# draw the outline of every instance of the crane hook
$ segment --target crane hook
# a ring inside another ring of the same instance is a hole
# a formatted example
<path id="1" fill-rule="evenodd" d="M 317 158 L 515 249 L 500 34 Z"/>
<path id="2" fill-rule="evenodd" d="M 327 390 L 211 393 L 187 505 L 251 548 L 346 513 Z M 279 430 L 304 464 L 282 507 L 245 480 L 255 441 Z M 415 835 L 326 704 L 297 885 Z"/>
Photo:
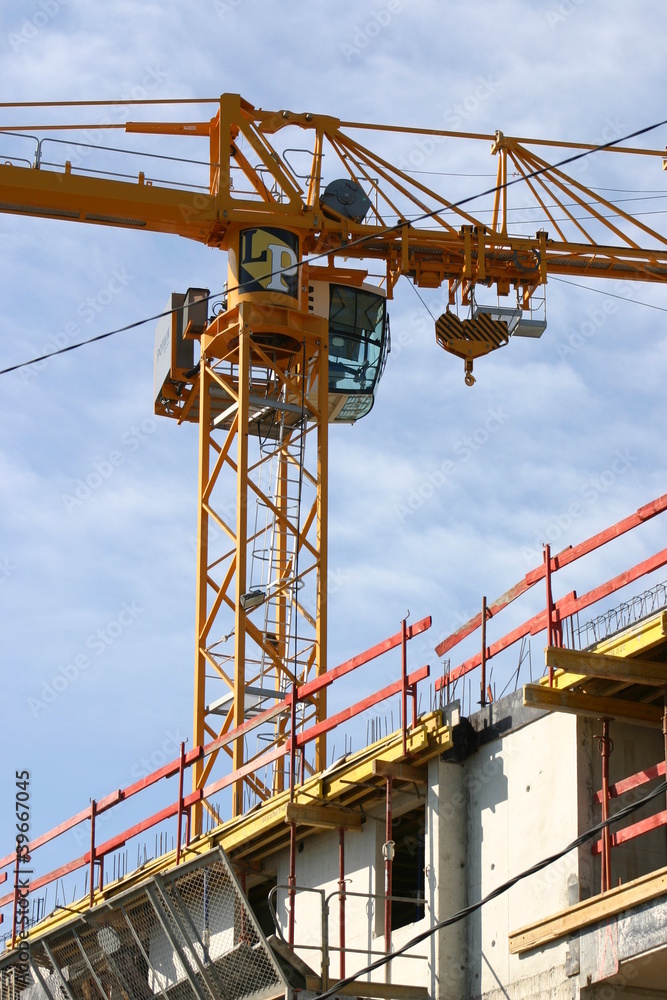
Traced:
<path id="1" fill-rule="evenodd" d="M 470 387 L 470 386 L 474 385 L 476 380 L 472 373 L 473 363 L 472 359 L 466 359 L 464 363 L 465 365 L 465 374 L 464 376 L 465 384 Z"/>

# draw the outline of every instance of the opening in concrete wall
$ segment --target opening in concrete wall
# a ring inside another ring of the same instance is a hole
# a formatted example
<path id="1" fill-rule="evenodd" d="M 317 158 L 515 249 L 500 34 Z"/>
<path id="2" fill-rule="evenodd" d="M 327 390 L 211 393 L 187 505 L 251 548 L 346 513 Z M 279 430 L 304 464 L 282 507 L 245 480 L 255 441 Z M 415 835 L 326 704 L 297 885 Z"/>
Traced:
<path id="1" fill-rule="evenodd" d="M 272 888 L 276 886 L 277 882 L 276 878 L 272 877 L 261 882 L 250 888 L 247 893 L 248 902 L 257 920 L 262 931 L 267 938 L 276 933 L 273 917 L 270 908 L 268 900 L 269 894 Z"/>
<path id="2" fill-rule="evenodd" d="M 394 857 L 392 875 L 392 896 L 413 900 L 414 902 L 392 901 L 391 918 L 392 930 L 420 921 L 424 915 L 425 873 L 425 829 L 426 825 L 425 806 L 421 806 L 392 819 L 392 839 L 394 843 Z"/>

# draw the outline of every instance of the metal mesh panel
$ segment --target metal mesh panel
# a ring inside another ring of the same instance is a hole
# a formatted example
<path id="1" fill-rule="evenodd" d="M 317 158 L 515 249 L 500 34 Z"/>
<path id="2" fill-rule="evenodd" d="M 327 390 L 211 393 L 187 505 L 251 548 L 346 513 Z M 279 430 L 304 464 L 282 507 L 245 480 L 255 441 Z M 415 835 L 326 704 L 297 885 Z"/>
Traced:
<path id="1" fill-rule="evenodd" d="M 284 993 L 285 985 L 242 892 L 227 862 L 221 855 L 220 860 L 164 884 L 164 889 L 174 908 L 182 915 L 201 943 L 205 957 L 217 982 L 222 984 L 225 996 L 233 1000 L 268 997 Z"/>
<path id="2" fill-rule="evenodd" d="M 96 920 L 95 941 L 104 956 L 109 975 L 116 985 L 111 995 L 129 996 L 134 1000 L 143 1000 L 153 996 L 153 992 L 149 984 L 149 963 L 146 949 L 142 947 L 140 937 L 138 942 L 122 911 L 112 911 L 103 915 L 103 920 Z M 118 995 L 118 987 L 122 991 Z"/>
<path id="3" fill-rule="evenodd" d="M 90 973 L 86 966 L 82 955 L 70 931 L 56 933 L 49 941 L 49 945 L 56 963 L 63 977 L 74 1000 L 89 1000 L 92 996 L 97 999 L 98 991 L 91 992 L 90 979 Z"/>
<path id="4" fill-rule="evenodd" d="M 161 984 L 165 977 L 164 963 L 169 952 L 167 939 L 160 925 L 151 902 L 145 894 L 130 903 L 114 911 L 110 917 L 108 925 L 118 936 L 120 947 L 117 953 L 113 953 L 109 959 L 115 963 L 117 971 L 129 984 L 133 984 L 135 997 L 161 995 Z M 193 995 L 191 991 L 186 995 L 189 999 Z"/>
<path id="5" fill-rule="evenodd" d="M 188 929 L 183 930 L 176 918 L 174 911 L 158 886 L 154 886 L 149 889 L 152 902 L 159 916 L 162 932 L 152 942 L 152 953 L 161 958 L 157 984 L 167 991 L 169 997 L 178 996 L 179 1000 L 189 1000 L 192 996 L 208 998 L 211 992 L 207 988 L 201 973 L 205 960 L 202 946 L 193 934 L 188 934 Z M 174 991 L 173 986 L 180 987 Z"/>
<path id="6" fill-rule="evenodd" d="M 32 963 L 38 968 L 41 978 L 44 982 L 46 990 L 51 994 L 52 1000 L 69 1000 L 67 993 L 61 985 L 60 978 L 54 969 L 43 945 L 39 942 L 31 947 Z M 36 989 L 34 997 L 40 999 L 48 995 L 40 985 Z M 21 1000 L 32 1000 L 32 995 L 24 994 Z"/>
<path id="7" fill-rule="evenodd" d="M 32 961 L 37 965 L 45 987 L 31 971 L 27 981 L 20 982 L 15 961 L 0 970 L 0 1000 L 88 1000 L 152 1000 L 153 996 L 173 1000 L 268 1000 L 285 996 L 288 988 L 223 852 L 218 850 L 165 876 L 155 876 L 125 895 L 91 911 L 31 945 Z"/>
<path id="8" fill-rule="evenodd" d="M 68 1000 L 66 994 L 61 990 L 57 976 L 50 964 L 42 948 L 38 945 L 31 948 L 31 954 L 33 963 L 38 966 L 41 977 L 45 984 L 45 988 L 41 985 L 41 981 L 30 968 L 26 976 L 15 965 L 0 970 L 0 1000 L 47 1000 Z"/>
<path id="9" fill-rule="evenodd" d="M 0 974 L 0 1000 L 18 1000 L 19 996 L 23 1000 L 48 1000 L 47 996 L 39 985 L 35 983 L 32 972 L 28 973 L 27 979 L 18 977 L 15 968 L 3 970 Z"/>

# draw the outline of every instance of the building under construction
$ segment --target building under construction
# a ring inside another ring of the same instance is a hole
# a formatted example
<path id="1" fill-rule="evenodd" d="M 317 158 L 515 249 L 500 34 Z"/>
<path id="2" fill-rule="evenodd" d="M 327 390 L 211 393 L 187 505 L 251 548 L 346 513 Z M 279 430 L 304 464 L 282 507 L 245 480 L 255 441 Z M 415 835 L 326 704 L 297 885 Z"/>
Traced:
<path id="1" fill-rule="evenodd" d="M 390 347 L 388 307 L 400 276 L 425 289 L 446 287 L 449 305 L 434 324 L 437 344 L 463 361 L 466 384 L 474 385 L 473 362 L 520 336 L 538 339 L 546 327 L 545 294 L 549 274 L 659 282 L 667 280 L 667 239 L 579 183 L 564 167 L 600 147 L 540 142 L 488 135 L 498 167 L 490 226 L 397 169 L 357 138 L 368 126 L 308 113 L 258 111 L 237 95 L 222 95 L 208 120 L 127 122 L 126 133 L 205 145 L 206 158 L 164 157 L 188 173 L 177 182 L 152 177 L 153 164 L 130 175 L 122 149 L 100 149 L 99 165 L 76 169 L 75 140 L 27 129 L 2 137 L 35 144 L 29 158 L 8 151 L 0 168 L 0 211 L 180 235 L 227 252 L 225 292 L 196 287 L 171 296 L 156 330 L 154 409 L 162 416 L 199 425 L 196 651 L 192 748 L 125 788 L 97 791 L 89 806 L 36 839 L 22 833 L 0 863 L 0 909 L 7 932 L 0 962 L 0 1000 L 130 1000 L 160 996 L 185 1000 L 342 996 L 373 998 L 667 997 L 667 590 L 652 577 L 667 561 L 665 549 L 584 593 L 560 594 L 558 572 L 667 511 L 667 494 L 559 554 L 545 545 L 543 561 L 496 601 L 480 598 L 481 613 L 434 647 L 437 669 L 413 660 L 428 639 L 431 617 L 397 622 L 397 631 L 342 664 L 327 663 L 328 428 L 362 419 L 372 407 Z M 535 236 L 508 232 L 509 169 L 522 179 L 544 218 Z M 486 629 L 509 605 L 528 593 L 540 594 L 537 613 L 491 641 Z M 352 727 L 363 748 L 327 763 L 327 737 Z M 489 665 L 514 654 L 509 686 L 496 697 Z M 539 636 L 547 658 L 535 671 L 524 655 L 531 636 Z M 310 140 L 308 173 L 296 172 L 289 155 Z M 473 636 L 478 652 L 454 666 L 451 657 Z M 84 832 L 85 850 L 72 858 L 68 832 Z M 589 215 L 585 228 L 567 208 L 573 202 Z"/>

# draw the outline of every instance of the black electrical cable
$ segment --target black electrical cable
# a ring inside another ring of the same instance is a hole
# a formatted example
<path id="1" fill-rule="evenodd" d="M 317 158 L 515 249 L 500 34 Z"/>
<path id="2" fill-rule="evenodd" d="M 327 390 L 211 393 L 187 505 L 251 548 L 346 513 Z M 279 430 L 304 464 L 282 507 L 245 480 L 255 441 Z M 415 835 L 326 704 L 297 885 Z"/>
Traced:
<path id="1" fill-rule="evenodd" d="M 621 810 L 612 817 L 583 833 L 567 846 L 506 881 L 480 900 L 462 909 L 417 935 L 390 955 L 383 956 L 352 975 L 340 981 L 333 987 L 319 995 L 319 1000 L 325 1000 L 336 995 L 343 988 L 404 954 L 413 947 L 445 928 L 461 920 L 478 910 L 488 902 L 503 894 L 519 882 L 537 873 L 594 837 L 607 827 L 633 813 L 657 797 L 667 792 L 667 781 L 663 781 L 652 792 Z"/>
<path id="2" fill-rule="evenodd" d="M 54 351 L 8 367 L 4 369 L 0 370 L 0 376 L 22 368 L 29 366 L 87 345 L 96 342 L 156 320 L 178 311 L 184 307 L 181 306 L 126 325 L 107 332 L 67 346 Z"/>
<path id="3" fill-rule="evenodd" d="M 288 273 L 293 274 L 296 269 L 314 261 L 329 257 L 333 254 L 344 253 L 356 247 L 437 216 L 443 207 L 447 210 L 453 210 L 480 198 L 493 194 L 525 181 L 584 158 L 594 153 L 611 148 L 630 139 L 643 135 L 667 124 L 666 119 L 605 143 L 569 156 L 553 164 L 548 164 L 535 170 L 452 203 L 447 202 L 443 199 L 441 207 L 421 214 L 410 220 L 402 220 L 394 225 L 382 228 L 378 231 L 346 243 L 333 250 L 324 251 L 309 258 L 268 273 L 253 280 L 260 280 Z M 174 309 L 135 322 L 44 355 L 0 370 L 0 376 L 86 345 L 146 324 L 178 310 Z M 243 286 L 239 285 L 232 288 L 228 288 L 226 292 L 243 290 Z M 206 301 L 221 294 L 217 292 L 207 297 Z"/>

